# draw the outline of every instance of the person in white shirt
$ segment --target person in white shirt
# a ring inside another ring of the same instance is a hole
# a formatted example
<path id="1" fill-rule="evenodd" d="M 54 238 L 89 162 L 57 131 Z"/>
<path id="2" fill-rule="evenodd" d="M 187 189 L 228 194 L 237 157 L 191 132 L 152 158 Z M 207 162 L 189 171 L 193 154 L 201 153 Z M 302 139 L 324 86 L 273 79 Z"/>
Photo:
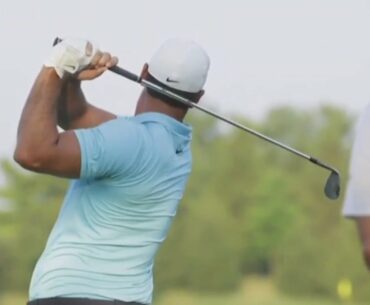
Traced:
<path id="1" fill-rule="evenodd" d="M 363 255 L 368 268 L 370 271 L 370 104 L 369 104 L 358 120 L 356 128 L 355 138 L 352 150 L 349 173 L 350 177 L 347 188 L 343 209 L 343 216 L 354 219 L 356 222 L 360 239 L 362 243 Z"/>

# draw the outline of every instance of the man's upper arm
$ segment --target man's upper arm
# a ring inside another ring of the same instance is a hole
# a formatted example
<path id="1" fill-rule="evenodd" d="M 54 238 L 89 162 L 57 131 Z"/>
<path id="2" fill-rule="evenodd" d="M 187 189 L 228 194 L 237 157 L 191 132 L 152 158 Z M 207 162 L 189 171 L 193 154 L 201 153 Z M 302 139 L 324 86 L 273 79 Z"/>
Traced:
<path id="1" fill-rule="evenodd" d="M 59 134 L 57 143 L 49 148 L 40 150 L 40 153 L 31 157 L 31 160 L 24 162 L 20 162 L 24 167 L 37 172 L 49 174 L 61 177 L 73 178 L 77 178 L 80 176 L 81 160 L 81 152 L 77 137 L 72 131 L 68 131 Z M 27 161 L 27 156 L 25 158 Z"/>
<path id="2" fill-rule="evenodd" d="M 96 178 L 111 177 L 124 174 L 127 175 L 133 164 L 137 161 L 140 156 L 139 152 L 143 139 L 143 135 L 140 131 L 140 126 L 126 119 L 120 119 L 112 120 L 95 128 L 85 129 L 80 129 L 75 131 L 77 137 L 80 145 L 81 155 L 81 163 L 80 178 Z"/>
<path id="3" fill-rule="evenodd" d="M 27 167 L 35 172 L 40 172 L 62 177 L 75 178 L 96 178 L 111 177 L 120 174 L 127 174 L 132 165 L 137 161 L 140 156 L 139 152 L 143 138 L 139 131 L 139 127 L 135 124 L 124 119 L 115 119 L 94 128 L 67 131 L 60 134 L 56 145 L 44 152 L 42 156 L 35 158 L 35 162 L 27 162 L 32 165 Z"/>

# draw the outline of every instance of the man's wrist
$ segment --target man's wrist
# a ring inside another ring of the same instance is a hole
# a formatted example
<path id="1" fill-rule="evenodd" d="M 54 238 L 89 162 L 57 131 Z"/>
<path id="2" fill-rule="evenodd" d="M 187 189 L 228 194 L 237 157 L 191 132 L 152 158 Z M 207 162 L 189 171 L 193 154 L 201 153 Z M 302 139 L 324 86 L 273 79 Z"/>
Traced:
<path id="1" fill-rule="evenodd" d="M 73 77 L 68 77 L 67 80 L 69 86 L 74 89 L 80 89 L 81 87 L 81 80 L 79 80 Z"/>
<path id="2" fill-rule="evenodd" d="M 66 77 L 60 78 L 54 68 L 50 67 L 43 66 L 40 73 L 41 79 L 42 79 L 48 82 L 58 82 L 61 84 L 62 84 L 68 81 L 68 77 Z"/>
<path id="3" fill-rule="evenodd" d="M 76 79 L 74 76 L 68 73 L 65 73 L 61 79 L 58 74 L 55 69 L 56 68 L 51 67 L 43 66 L 41 72 L 42 78 L 53 81 L 57 80 L 63 84 L 70 86 L 72 88 L 76 89 L 80 89 L 81 85 L 81 80 Z"/>

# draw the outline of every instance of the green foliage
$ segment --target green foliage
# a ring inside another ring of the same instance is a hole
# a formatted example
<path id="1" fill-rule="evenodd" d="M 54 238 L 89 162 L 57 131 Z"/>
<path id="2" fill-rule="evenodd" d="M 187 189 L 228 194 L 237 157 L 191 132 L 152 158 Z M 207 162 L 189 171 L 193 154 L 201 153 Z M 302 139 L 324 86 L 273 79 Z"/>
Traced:
<path id="1" fill-rule="evenodd" d="M 193 115 L 190 120 L 194 127 L 193 152 L 193 172 L 168 238 L 161 249 L 156 260 L 155 279 L 157 292 L 163 292 L 179 288 L 188 290 L 231 293 L 240 287 L 243 278 L 255 273 L 273 278 L 276 286 L 286 293 L 293 295 L 314 295 L 335 298 L 337 282 L 344 277 L 353 281 L 355 299 L 370 301 L 369 280 L 361 259 L 357 237 L 353 224 L 340 216 L 341 201 L 332 202 L 324 197 L 323 188 L 329 173 L 289 153 L 238 130 L 228 128 L 223 124 L 205 115 Z M 10 209 L 0 213 L 0 292 L 10 290 L 25 291 L 34 265 L 42 250 L 63 198 L 67 181 L 46 176 L 25 174 L 9 162 L 3 162 L 2 167 L 6 177 L 6 185 L 0 192 L 0 197 L 10 203 Z M 319 109 L 300 111 L 287 107 L 273 109 L 264 120 L 257 123 L 244 120 L 246 124 L 285 143 L 338 167 L 342 173 L 342 187 L 346 181 L 353 120 L 344 110 L 326 106 Z"/>
<path id="2" fill-rule="evenodd" d="M 285 199 L 291 196 L 286 179 L 286 175 L 272 171 L 266 171 L 266 178 L 257 188 L 255 204 L 252 204 L 243 217 L 249 220 L 243 225 L 244 230 L 242 233 L 247 242 L 244 245 L 244 271 L 248 273 L 254 272 L 270 274 L 273 270 L 274 258 L 279 250 L 281 243 L 291 229 L 297 219 L 296 217 L 299 212 L 299 205 L 293 205 Z"/>
<path id="3" fill-rule="evenodd" d="M 350 278 L 354 284 L 356 298 L 370 300 L 368 289 L 361 288 L 361 282 L 364 278 L 366 271 L 361 260 L 356 233 L 353 229 L 353 225 L 342 219 L 340 214 L 341 204 L 336 204 L 322 198 L 321 193 L 313 190 L 320 190 L 325 182 L 327 175 L 317 180 L 319 174 L 316 168 L 311 167 L 298 172 L 299 181 L 304 181 L 303 185 L 306 189 L 299 189 L 298 197 L 294 201 L 299 202 L 300 210 L 295 216 L 300 221 L 295 221 L 287 237 L 283 240 L 276 259 L 275 272 L 276 281 L 280 288 L 289 293 L 298 294 L 312 294 L 330 296 L 334 297 L 336 293 L 336 285 L 341 278 Z M 315 128 L 311 135 L 312 151 L 323 160 L 328 160 L 340 168 L 342 172 L 342 188 L 346 181 L 349 147 L 347 137 L 351 130 L 351 121 L 344 112 L 334 108 L 324 107 L 311 118 Z"/>
<path id="4" fill-rule="evenodd" d="M 2 220 L 1 225 L 0 243 L 1 247 L 0 266 L 0 292 L 5 289 L 16 290 L 24 290 L 28 288 L 30 276 L 53 224 L 58 210 L 66 189 L 66 181 L 48 176 L 36 175 L 31 175 L 17 169 L 8 162 L 3 162 L 2 167 L 6 180 L 6 187 L 0 191 L 0 196 L 11 203 L 10 209 L 1 215 Z"/>
<path id="5" fill-rule="evenodd" d="M 241 277 L 241 273 L 239 269 L 240 263 L 240 238 L 236 229 L 233 225 L 232 218 L 229 212 L 217 197 L 207 194 L 207 197 L 200 196 L 193 204 L 181 209 L 179 213 L 181 215 L 175 225 L 157 260 L 158 277 L 156 281 L 160 288 L 179 287 L 203 291 L 212 290 L 214 291 L 235 288 L 238 284 Z"/>
<path id="6" fill-rule="evenodd" d="M 170 305 L 174 304 L 189 305 L 247 305 L 329 305 L 347 304 L 354 305 L 364 305 L 369 303 L 349 302 L 342 302 L 337 299 L 333 299 L 322 297 L 312 296 L 308 297 L 300 296 L 290 296 L 278 291 L 269 278 L 252 276 L 247 278 L 237 290 L 228 293 L 222 292 L 204 293 L 194 292 L 178 289 L 169 291 L 165 293 L 159 298 L 155 300 L 154 305 Z"/>

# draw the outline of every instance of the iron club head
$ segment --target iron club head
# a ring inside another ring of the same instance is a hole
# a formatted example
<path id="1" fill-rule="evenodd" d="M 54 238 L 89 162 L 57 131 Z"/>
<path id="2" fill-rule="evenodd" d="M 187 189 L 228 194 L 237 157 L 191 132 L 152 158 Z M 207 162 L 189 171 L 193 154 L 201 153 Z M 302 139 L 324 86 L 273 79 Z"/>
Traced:
<path id="1" fill-rule="evenodd" d="M 338 172 L 333 170 L 327 180 L 324 191 L 325 191 L 326 196 L 330 199 L 334 200 L 338 198 L 340 194 L 340 177 Z"/>

